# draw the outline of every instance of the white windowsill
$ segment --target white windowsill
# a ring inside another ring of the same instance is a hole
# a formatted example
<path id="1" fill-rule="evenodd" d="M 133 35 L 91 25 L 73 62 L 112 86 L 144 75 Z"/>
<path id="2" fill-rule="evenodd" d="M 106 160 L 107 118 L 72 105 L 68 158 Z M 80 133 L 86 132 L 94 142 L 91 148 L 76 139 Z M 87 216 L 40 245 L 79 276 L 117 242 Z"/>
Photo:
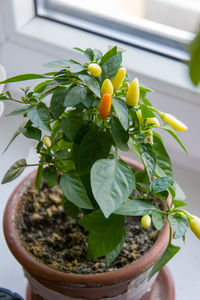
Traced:
<path id="1" fill-rule="evenodd" d="M 98 48 L 102 50 L 107 50 L 108 46 L 116 44 L 114 41 L 64 25 L 44 19 L 38 17 L 34 17 L 17 31 L 10 34 L 9 39 L 13 42 L 59 58 L 67 57 L 80 58 L 80 54 L 72 48 L 78 46 L 84 48 Z M 124 55 L 124 65 L 127 66 L 129 73 L 132 75 L 136 74 L 140 76 L 144 82 L 149 82 L 153 88 L 155 88 L 169 95 L 175 95 L 183 100 L 191 102 L 200 105 L 199 96 L 200 90 L 194 87 L 190 81 L 188 74 L 188 67 L 184 64 L 155 54 L 129 46 L 122 44 L 124 43 L 116 43 L 121 47 L 126 49 L 127 51 Z"/>

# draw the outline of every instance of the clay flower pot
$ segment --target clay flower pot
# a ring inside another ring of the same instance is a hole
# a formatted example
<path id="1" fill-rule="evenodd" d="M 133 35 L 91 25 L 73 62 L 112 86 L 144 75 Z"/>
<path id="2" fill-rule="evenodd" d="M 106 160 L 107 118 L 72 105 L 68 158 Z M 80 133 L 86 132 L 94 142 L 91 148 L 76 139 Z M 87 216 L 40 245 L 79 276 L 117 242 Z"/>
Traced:
<path id="1" fill-rule="evenodd" d="M 9 199 L 4 216 L 4 232 L 7 243 L 12 253 L 23 267 L 25 276 L 28 280 L 30 286 L 27 295 L 27 300 L 51 300 L 90 299 L 100 299 L 113 298 L 119 300 L 160 299 L 161 298 L 151 298 L 152 292 L 148 293 L 151 287 L 156 285 L 155 281 L 156 275 L 148 282 L 147 278 L 152 267 L 166 248 L 169 240 L 169 226 L 167 222 L 165 224 L 152 248 L 139 259 L 133 263 L 116 271 L 98 274 L 85 275 L 69 274 L 63 273 L 52 269 L 38 261 L 24 249 L 20 242 L 16 226 L 17 213 L 20 201 L 20 196 L 23 189 L 29 184 L 34 182 L 35 172 L 31 172 L 16 188 Z M 128 159 L 125 160 L 130 166 L 137 169 L 142 169 L 141 165 Z M 172 291 L 169 297 L 162 299 L 170 300 L 174 300 L 173 284 L 164 279 L 165 283 L 172 287 Z M 166 275 L 166 271 L 162 274 L 161 283 Z"/>

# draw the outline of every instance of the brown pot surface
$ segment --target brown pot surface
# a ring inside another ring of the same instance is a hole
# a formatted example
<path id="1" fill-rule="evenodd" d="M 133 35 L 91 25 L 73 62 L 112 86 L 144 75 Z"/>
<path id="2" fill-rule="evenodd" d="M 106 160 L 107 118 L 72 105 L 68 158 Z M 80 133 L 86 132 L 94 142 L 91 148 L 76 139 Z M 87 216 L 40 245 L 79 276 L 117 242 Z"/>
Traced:
<path id="1" fill-rule="evenodd" d="M 159 274 L 155 282 L 152 287 L 151 291 L 140 299 L 141 300 L 174 300 L 175 298 L 175 294 L 174 283 L 170 272 L 167 267 L 164 267 L 159 273 Z M 40 296 L 35 296 L 39 298 L 34 298 L 29 284 L 27 285 L 26 296 L 26 300 L 42 300 Z"/>
<path id="2" fill-rule="evenodd" d="M 15 224 L 16 220 L 16 213 L 18 209 L 22 189 L 26 187 L 27 184 L 34 181 L 36 172 L 34 171 L 25 178 L 16 188 L 10 197 L 5 210 L 4 219 L 4 232 L 7 243 L 12 253 L 19 262 L 24 267 L 25 274 L 28 279 L 32 286 L 35 284 L 36 289 L 38 284 L 44 286 L 47 292 L 51 290 L 57 293 L 71 297 L 90 299 L 97 299 L 113 297 L 126 293 L 130 287 L 130 283 L 134 286 L 133 289 L 139 285 L 149 273 L 150 269 L 164 251 L 169 241 L 169 224 L 166 222 L 157 239 L 152 248 L 148 251 L 139 259 L 133 263 L 116 271 L 90 275 L 68 274 L 57 271 L 50 268 L 38 261 L 24 249 L 20 242 Z M 123 158 L 132 167 L 138 169 L 142 169 L 142 165 L 129 159 Z M 149 287 L 146 279 L 146 288 Z M 140 299 L 136 297 L 132 300 Z"/>

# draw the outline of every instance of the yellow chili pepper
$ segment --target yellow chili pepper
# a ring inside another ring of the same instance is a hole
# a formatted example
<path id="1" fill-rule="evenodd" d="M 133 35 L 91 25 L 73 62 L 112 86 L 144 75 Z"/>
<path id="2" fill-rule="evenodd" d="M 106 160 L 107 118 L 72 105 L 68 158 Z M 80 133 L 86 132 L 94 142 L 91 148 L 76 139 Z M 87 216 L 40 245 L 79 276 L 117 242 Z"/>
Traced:
<path id="1" fill-rule="evenodd" d="M 44 136 L 42 140 L 43 140 L 44 145 L 48 148 L 50 148 L 52 146 L 52 142 L 50 137 L 48 136 Z"/>
<path id="2" fill-rule="evenodd" d="M 107 94 L 107 93 L 111 95 L 112 97 L 113 93 L 113 87 L 112 82 L 108 79 L 104 80 L 104 81 L 101 87 L 101 95 Z"/>
<path id="3" fill-rule="evenodd" d="M 161 116 L 162 120 L 165 122 L 169 123 L 174 130 L 179 131 L 186 131 L 188 129 L 186 125 L 172 115 L 167 113 L 166 113 L 162 115 Z"/>
<path id="4" fill-rule="evenodd" d="M 200 238 L 200 218 L 199 218 L 196 216 L 191 216 L 191 219 L 189 219 L 189 224 L 190 228 L 195 235 L 196 235 L 199 240 Z"/>
<path id="5" fill-rule="evenodd" d="M 126 68 L 124 67 L 123 67 L 119 68 L 119 69 L 115 76 L 111 81 L 113 85 L 114 90 L 119 90 L 122 85 L 123 82 L 126 75 Z"/>
<path id="6" fill-rule="evenodd" d="M 153 145 L 153 132 L 150 130 L 145 131 L 149 134 L 145 137 L 144 142 L 145 143 L 151 143 L 149 144 Z"/>
<path id="7" fill-rule="evenodd" d="M 128 89 L 126 96 L 126 101 L 127 105 L 134 107 L 136 106 L 139 100 L 140 92 L 139 86 L 139 82 L 137 78 L 135 78 L 131 83 Z"/>
<path id="8" fill-rule="evenodd" d="M 143 121 L 142 120 L 142 113 L 140 109 L 137 111 L 136 110 L 136 114 L 139 122 Z"/>
<path id="9" fill-rule="evenodd" d="M 99 114 L 102 119 L 103 119 L 107 118 L 110 112 L 111 104 L 111 95 L 107 93 L 103 95 L 100 101 L 99 108 Z"/>
<path id="10" fill-rule="evenodd" d="M 144 215 L 141 219 L 141 223 L 142 227 L 147 228 L 151 225 L 151 217 L 148 215 Z"/>
<path id="11" fill-rule="evenodd" d="M 100 74 L 101 76 L 102 71 L 101 67 L 97 64 L 96 63 L 92 63 L 88 65 L 88 69 L 92 76 L 93 75 L 95 77 L 99 76 Z"/>
<path id="12" fill-rule="evenodd" d="M 155 126 L 153 127 L 157 127 L 156 128 L 160 126 L 159 120 L 155 117 L 151 118 L 147 118 L 146 120 L 146 124 L 152 124 Z"/>
<path id="13" fill-rule="evenodd" d="M 124 84 L 125 88 L 124 87 L 124 91 L 126 94 L 130 85 L 128 81 L 127 80 Z"/>

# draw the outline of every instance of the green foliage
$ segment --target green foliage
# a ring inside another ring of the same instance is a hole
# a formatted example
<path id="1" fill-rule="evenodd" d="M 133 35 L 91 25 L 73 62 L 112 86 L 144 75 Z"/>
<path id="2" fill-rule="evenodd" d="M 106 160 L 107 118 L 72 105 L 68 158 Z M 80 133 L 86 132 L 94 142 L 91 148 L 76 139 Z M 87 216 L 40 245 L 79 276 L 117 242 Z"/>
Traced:
<path id="1" fill-rule="evenodd" d="M 65 110 L 65 104 L 64 106 L 65 99 L 66 93 L 67 95 L 68 88 L 64 87 L 60 87 L 59 89 L 55 90 L 55 91 L 52 96 L 51 100 L 50 105 L 51 112 L 54 119 L 57 120 L 60 116 Z"/>
<path id="2" fill-rule="evenodd" d="M 124 234 L 123 232 L 121 240 L 120 242 L 115 249 L 114 249 L 109 253 L 106 255 L 106 265 L 109 266 L 110 266 L 111 263 L 117 258 L 121 251 L 123 247 L 123 245 L 125 242 L 126 234 L 124 229 Z"/>
<path id="3" fill-rule="evenodd" d="M 92 205 L 86 191 L 80 178 L 74 173 L 64 173 L 60 180 L 60 186 L 65 197 L 75 205 L 81 208 L 90 209 L 92 209 Z"/>
<path id="4" fill-rule="evenodd" d="M 154 225 L 157 230 L 161 230 L 163 228 L 164 224 L 163 218 L 163 214 L 159 212 L 155 212 L 153 213 L 152 214 L 152 221 Z"/>
<path id="5" fill-rule="evenodd" d="M 111 120 L 112 132 L 112 137 L 115 144 L 120 150 L 124 151 L 128 151 L 129 149 L 128 143 L 129 137 L 128 131 L 125 131 L 120 122 L 118 118 L 114 116 L 113 115 Z"/>
<path id="6" fill-rule="evenodd" d="M 121 241 L 124 234 L 124 216 L 111 215 L 109 218 L 105 218 L 101 211 L 97 210 L 90 214 L 86 215 L 83 219 L 79 220 L 79 224 L 89 231 L 88 242 L 88 249 L 87 258 L 94 258 L 102 256 L 107 254 L 114 250 L 118 246 Z"/>
<path id="7" fill-rule="evenodd" d="M 113 97 L 112 102 L 112 104 L 118 118 L 125 131 L 128 130 L 129 125 L 128 118 L 128 110 L 127 106 L 125 102 L 120 100 L 116 98 L 115 100 Z"/>
<path id="8" fill-rule="evenodd" d="M 170 177 L 159 177 L 161 178 L 157 178 L 151 182 L 151 189 L 152 193 L 156 194 L 164 191 L 168 189 L 172 181 L 172 178 Z"/>
<path id="9" fill-rule="evenodd" d="M 157 212 L 161 211 L 149 201 L 148 201 L 144 199 L 132 199 L 134 200 L 129 200 L 129 201 L 123 204 L 115 211 L 114 212 L 115 214 L 127 216 L 142 216 L 148 214 L 152 214 L 156 212 Z"/>
<path id="10" fill-rule="evenodd" d="M 168 218 L 171 227 L 173 232 L 173 238 L 176 239 L 180 238 L 184 236 L 188 228 L 188 223 L 187 219 L 182 216 L 181 216 L 178 214 L 174 215 L 169 215 Z"/>
<path id="11" fill-rule="evenodd" d="M 180 249 L 180 247 L 172 245 L 170 241 L 167 248 L 164 252 L 154 266 L 151 271 L 149 275 L 149 279 L 153 277 L 153 275 L 154 275 L 164 267 L 169 261 L 170 260 L 177 254 Z"/>
<path id="12" fill-rule="evenodd" d="M 92 189 L 94 196 L 102 211 L 105 217 L 109 217 L 111 213 L 112 213 L 129 197 L 132 192 L 134 188 L 135 181 L 134 176 L 130 168 L 120 163 L 115 159 L 102 159 L 95 162 L 92 167 L 91 172 L 91 183 Z"/>
<path id="13" fill-rule="evenodd" d="M 149 144 L 141 143 L 140 143 L 139 147 L 141 158 L 145 167 L 147 173 L 149 178 L 150 183 L 154 174 L 156 162 L 156 155 L 153 146 Z"/>
<path id="14" fill-rule="evenodd" d="M 107 118 L 101 118 L 99 111 L 99 106 L 101 99 L 101 87 L 104 80 L 108 79 L 112 80 L 121 66 L 122 60 L 122 50 L 115 45 L 103 55 L 100 50 L 90 48 L 84 49 L 74 48 L 83 55 L 85 62 L 81 63 L 73 60 L 58 60 L 45 64 L 46 67 L 55 69 L 55 71 L 43 74 L 25 74 L 9 78 L 0 83 L 9 83 L 35 79 L 41 79 L 33 88 L 27 87 L 21 89 L 23 96 L 19 99 L 14 99 L 9 90 L 0 95 L 0 101 L 18 102 L 20 106 L 8 115 L 13 116 L 22 116 L 25 120 L 15 132 L 5 150 L 9 147 L 16 138 L 21 134 L 27 138 L 34 139 L 37 144 L 36 151 L 39 157 L 39 163 L 28 165 L 23 158 L 12 165 L 3 178 L 2 183 L 10 182 L 19 176 L 27 166 L 37 165 L 38 167 L 35 184 L 38 191 L 40 191 L 41 181 L 45 180 L 50 187 L 59 184 L 64 196 L 61 204 L 68 217 L 83 216 L 78 223 L 89 231 L 88 242 L 88 258 L 93 258 L 105 255 L 107 265 L 111 264 L 119 254 L 125 241 L 126 234 L 124 224 L 125 216 L 136 216 L 151 215 L 153 223 L 157 230 L 161 230 L 164 224 L 165 219 L 168 219 L 175 238 L 184 237 L 188 226 L 186 218 L 180 214 L 179 206 L 184 206 L 185 195 L 173 177 L 172 165 L 160 135 L 154 131 L 155 127 L 146 120 L 153 117 L 157 114 L 162 117 L 162 113 L 152 106 L 147 95 L 153 91 L 149 88 L 140 86 L 140 98 L 136 107 L 129 107 L 126 102 L 127 85 L 129 78 L 127 74 L 121 87 L 113 92 L 111 104 L 104 108 L 109 110 Z M 139 171 L 130 168 L 123 158 L 119 160 L 118 150 L 126 151 L 130 149 L 140 157 L 143 164 L 144 169 Z M 153 269 L 151 275 L 159 270 L 169 259 L 175 255 L 179 248 L 169 243 L 168 248 Z M 172 196 L 172 205 L 167 204 L 167 209 L 163 213 L 153 202 L 148 200 L 155 196 L 167 201 L 169 192 Z M 89 63 L 98 63 L 102 70 L 101 76 L 93 77 L 88 70 Z M 169 124 L 162 124 L 160 128 L 170 134 L 186 152 L 185 148 Z M 141 119 L 137 112 L 141 110 Z M 196 74 L 194 79 L 197 84 Z"/>
<path id="15" fill-rule="evenodd" d="M 26 167 L 27 166 L 26 161 L 25 159 L 21 159 L 19 160 L 12 165 L 8 170 L 4 176 L 1 183 L 4 184 L 12 181 L 21 175 L 24 170 Z"/>
<path id="16" fill-rule="evenodd" d="M 67 216 L 72 217 L 76 217 L 79 213 L 79 208 L 71 202 L 69 201 L 64 197 L 63 198 L 61 202 L 61 206 L 62 205 Z"/>

